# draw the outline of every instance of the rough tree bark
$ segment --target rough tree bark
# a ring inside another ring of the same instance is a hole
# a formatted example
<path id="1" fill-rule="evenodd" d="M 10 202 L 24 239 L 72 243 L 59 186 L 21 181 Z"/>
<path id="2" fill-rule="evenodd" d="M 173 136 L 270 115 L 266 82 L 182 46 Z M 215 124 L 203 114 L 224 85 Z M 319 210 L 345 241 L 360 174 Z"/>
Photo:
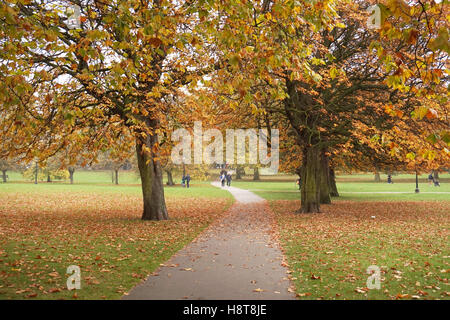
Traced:
<path id="1" fill-rule="evenodd" d="M 148 136 L 144 142 L 138 139 L 136 145 L 138 165 L 142 184 L 143 200 L 144 205 L 142 217 L 143 220 L 167 220 L 168 216 L 164 194 L 162 169 L 159 161 L 153 150 L 153 146 L 157 141 L 157 135 L 152 136 Z M 145 143 L 146 147 L 152 150 L 152 154 L 148 154 L 143 151 L 143 143 Z"/>
<path id="2" fill-rule="evenodd" d="M 256 166 L 254 169 L 253 180 L 255 181 L 259 181 L 260 179 L 259 169 Z"/>
<path id="3" fill-rule="evenodd" d="M 245 175 L 245 170 L 241 166 L 237 166 L 236 169 L 236 178 L 234 179 L 238 180 L 242 179 L 242 176 Z"/>
<path id="4" fill-rule="evenodd" d="M 322 151 L 320 155 L 320 195 L 319 193 L 320 199 L 320 203 L 323 204 L 331 204 L 330 189 L 329 165 L 329 161 L 328 158 L 323 151 Z"/>
<path id="5" fill-rule="evenodd" d="M 305 149 L 303 155 L 304 163 L 302 167 L 302 175 L 301 182 L 302 180 L 301 197 L 301 204 L 300 213 L 315 213 L 320 212 L 320 166 L 320 151 L 318 147 L 314 146 L 310 146 Z"/>
<path id="6" fill-rule="evenodd" d="M 74 176 L 75 168 L 69 167 L 68 170 L 69 172 L 70 184 L 73 184 L 74 180 Z"/>
<path id="7" fill-rule="evenodd" d="M 34 179 L 35 177 L 35 182 L 33 183 L 38 184 L 38 164 L 36 161 L 35 166 L 35 173 L 34 171 L 35 176 Z"/>
<path id="8" fill-rule="evenodd" d="M 172 170 L 170 169 L 166 169 L 167 177 L 168 178 L 167 185 L 171 186 L 175 185 L 174 181 L 173 180 Z"/>
<path id="9" fill-rule="evenodd" d="M 335 173 L 334 169 L 330 167 L 329 172 L 330 181 L 329 179 L 330 185 L 330 196 L 333 197 L 339 197 L 339 194 L 337 189 Z"/>
<path id="10" fill-rule="evenodd" d="M 381 182 L 381 179 L 380 174 L 378 168 L 375 169 L 375 174 L 374 178 L 375 182 Z"/>

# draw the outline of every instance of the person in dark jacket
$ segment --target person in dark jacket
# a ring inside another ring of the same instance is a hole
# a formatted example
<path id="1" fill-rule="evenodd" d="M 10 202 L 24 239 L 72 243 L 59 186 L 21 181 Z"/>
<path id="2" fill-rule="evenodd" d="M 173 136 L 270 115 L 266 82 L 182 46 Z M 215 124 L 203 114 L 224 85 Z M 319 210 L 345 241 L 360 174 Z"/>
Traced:
<path id="1" fill-rule="evenodd" d="M 387 180 L 388 184 L 393 184 L 392 177 L 389 173 Z"/>
<path id="2" fill-rule="evenodd" d="M 430 173 L 428 177 L 429 186 L 430 184 L 431 186 L 433 182 L 434 184 L 434 178 L 432 173 Z"/>
<path id="3" fill-rule="evenodd" d="M 231 186 L 232 177 L 231 173 L 227 173 L 226 176 L 226 180 L 227 186 Z"/>
<path id="4" fill-rule="evenodd" d="M 219 178 L 221 182 L 221 186 L 224 187 L 225 185 L 226 179 L 226 175 L 225 173 L 221 173 L 220 178 Z"/>
<path id="5" fill-rule="evenodd" d="M 186 186 L 188 189 L 189 187 L 189 185 L 191 178 L 189 174 L 189 173 L 185 176 Z"/>

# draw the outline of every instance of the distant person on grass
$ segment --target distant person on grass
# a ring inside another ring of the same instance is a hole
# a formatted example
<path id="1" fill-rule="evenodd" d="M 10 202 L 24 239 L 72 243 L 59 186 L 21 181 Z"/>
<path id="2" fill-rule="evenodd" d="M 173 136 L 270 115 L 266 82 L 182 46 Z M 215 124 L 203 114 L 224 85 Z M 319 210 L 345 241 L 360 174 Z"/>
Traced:
<path id="1" fill-rule="evenodd" d="M 436 187 L 440 187 L 440 184 L 438 179 L 433 179 L 434 185 Z"/>
<path id="2" fill-rule="evenodd" d="M 389 173 L 387 180 L 388 184 L 393 184 L 392 177 Z"/>
<path id="3" fill-rule="evenodd" d="M 181 183 L 184 188 L 185 186 L 186 176 L 184 175 L 183 174 Z"/>
<path id="4" fill-rule="evenodd" d="M 431 172 L 428 177 L 428 179 L 429 185 L 430 185 L 435 182 L 434 179 L 433 175 Z"/>
<path id="5" fill-rule="evenodd" d="M 231 186 L 232 177 L 231 173 L 227 173 L 226 178 L 226 180 L 227 186 Z"/>
<path id="6" fill-rule="evenodd" d="M 189 188 L 189 185 L 191 178 L 189 174 L 189 172 L 185 177 L 186 187 Z"/>

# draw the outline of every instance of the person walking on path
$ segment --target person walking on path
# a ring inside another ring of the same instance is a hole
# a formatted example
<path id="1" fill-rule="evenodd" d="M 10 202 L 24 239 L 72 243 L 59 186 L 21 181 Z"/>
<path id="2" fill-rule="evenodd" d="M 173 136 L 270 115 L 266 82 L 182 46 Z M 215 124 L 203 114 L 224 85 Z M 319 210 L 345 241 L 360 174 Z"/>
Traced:
<path id="1" fill-rule="evenodd" d="M 389 173 L 387 180 L 388 184 L 393 184 L 392 177 Z"/>
<path id="2" fill-rule="evenodd" d="M 221 185 L 223 188 L 225 185 L 226 177 L 225 173 L 222 173 L 220 177 Z"/>
<path id="3" fill-rule="evenodd" d="M 189 174 L 189 172 L 185 177 L 186 187 L 189 188 L 189 185 L 191 178 Z"/>
<path id="4" fill-rule="evenodd" d="M 231 186 L 232 177 L 231 173 L 227 173 L 226 178 L 226 180 L 227 186 Z"/>

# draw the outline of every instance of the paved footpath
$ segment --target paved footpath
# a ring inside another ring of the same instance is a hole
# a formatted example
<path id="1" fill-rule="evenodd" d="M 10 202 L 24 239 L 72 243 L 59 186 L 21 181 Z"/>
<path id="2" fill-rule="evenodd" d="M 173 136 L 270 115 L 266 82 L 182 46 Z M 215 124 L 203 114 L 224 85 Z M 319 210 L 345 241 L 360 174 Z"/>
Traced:
<path id="1" fill-rule="evenodd" d="M 276 240 L 270 235 L 271 223 L 269 210 L 265 200 L 249 191 L 233 187 L 224 187 L 236 197 L 236 202 L 229 210 L 221 220 L 215 222 L 208 228 L 195 240 L 177 253 L 143 282 L 124 295 L 121 299 L 162 299 L 166 300 L 185 299 L 222 299 L 226 300 L 249 299 L 295 299 L 294 294 L 287 290 L 290 286 L 287 270 L 282 264 L 283 256 Z M 219 183 L 212 183 L 219 188 Z"/>

